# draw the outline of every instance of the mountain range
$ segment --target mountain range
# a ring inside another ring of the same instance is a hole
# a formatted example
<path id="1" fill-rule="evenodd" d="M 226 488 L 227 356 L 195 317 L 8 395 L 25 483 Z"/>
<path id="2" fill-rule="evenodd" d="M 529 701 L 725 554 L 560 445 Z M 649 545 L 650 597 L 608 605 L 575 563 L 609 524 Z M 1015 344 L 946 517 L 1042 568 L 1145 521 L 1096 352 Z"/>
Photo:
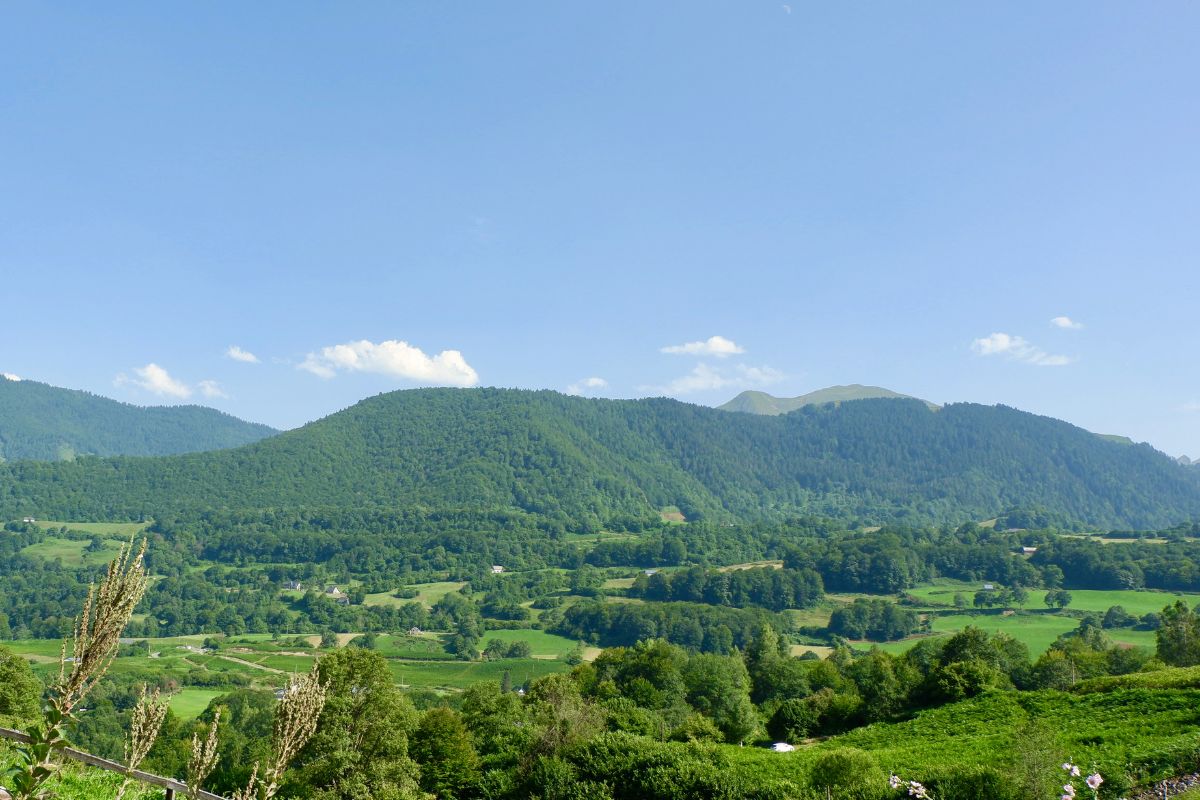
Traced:
<path id="1" fill-rule="evenodd" d="M 196 405 L 144 407 L 127 404 L 89 393 L 6 376 L 0 379 L 0 462 L 24 459 L 49 460 L 69 460 L 81 455 L 129 455 L 154 456 L 234 447 L 260 440 L 278 432 L 269 426 L 247 422 L 213 409 Z"/>
<path id="2" fill-rule="evenodd" d="M 134 517 L 172 511 L 334 508 L 365 513 L 396 509 L 517 511 L 591 529 L 623 519 L 649 519 L 674 506 L 690 519 L 781 519 L 806 513 L 875 521 L 950 522 L 989 518 L 1013 509 L 1042 509 L 1079 524 L 1114 527 L 1161 527 L 1200 517 L 1200 474 L 1144 444 L 1119 444 L 1064 422 L 1000 406 L 953 403 L 934 411 L 922 400 L 881 398 L 809 406 L 781 415 L 736 414 L 668 399 L 611 400 L 570 397 L 553 392 L 491 389 L 415 389 L 381 394 L 311 424 L 234 449 L 150 458 L 81 458 L 69 463 L 17 462 L 0 466 L 0 515 L 80 519 Z"/>

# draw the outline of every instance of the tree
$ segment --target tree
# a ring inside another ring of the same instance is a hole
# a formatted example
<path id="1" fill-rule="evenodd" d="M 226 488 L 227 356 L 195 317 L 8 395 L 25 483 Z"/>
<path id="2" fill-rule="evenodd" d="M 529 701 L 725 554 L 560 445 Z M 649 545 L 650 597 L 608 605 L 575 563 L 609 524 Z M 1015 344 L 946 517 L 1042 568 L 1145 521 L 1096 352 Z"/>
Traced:
<path id="1" fill-rule="evenodd" d="M 19 724 L 31 722 L 38 715 L 42 687 L 25 660 L 0 646 L 0 724 Z"/>
<path id="2" fill-rule="evenodd" d="M 321 633 L 320 646 L 323 649 L 327 649 L 336 648 L 338 645 L 338 636 L 334 631 L 327 629 Z"/>
<path id="3" fill-rule="evenodd" d="M 740 743 L 750 738 L 758 728 L 757 714 L 750 698 L 750 678 L 744 663 L 740 657 L 702 654 L 691 657 L 682 671 L 687 691 L 687 701 L 693 708 L 712 719 L 729 743 Z"/>
<path id="4" fill-rule="evenodd" d="M 422 789 L 446 800 L 463 796 L 478 780 L 478 757 L 474 749 L 469 732 L 461 717 L 455 712 L 443 706 L 426 711 L 413 735 L 412 744 L 412 755 L 420 765 L 420 784 Z"/>
<path id="5" fill-rule="evenodd" d="M 1189 666 L 1200 664 L 1200 617 L 1181 600 L 1163 609 L 1160 615 L 1160 626 L 1156 632 L 1157 654 L 1162 661 L 1173 666 Z"/>
<path id="6" fill-rule="evenodd" d="M 1047 607 L 1055 607 L 1061 610 L 1067 607 L 1072 601 L 1072 596 L 1068 590 L 1057 588 L 1047 591 L 1044 601 Z"/>
<path id="7" fill-rule="evenodd" d="M 417 715 L 410 702 L 394 683 L 386 660 L 378 652 L 355 647 L 338 649 L 322 657 L 318 663 L 318 673 L 326 691 L 326 701 L 316 733 L 294 762 L 294 779 L 288 787 L 292 793 L 322 800 L 349 800 L 364 797 L 398 800 L 419 797 L 416 777 L 418 770 L 409 755 L 409 738 L 416 726 Z"/>

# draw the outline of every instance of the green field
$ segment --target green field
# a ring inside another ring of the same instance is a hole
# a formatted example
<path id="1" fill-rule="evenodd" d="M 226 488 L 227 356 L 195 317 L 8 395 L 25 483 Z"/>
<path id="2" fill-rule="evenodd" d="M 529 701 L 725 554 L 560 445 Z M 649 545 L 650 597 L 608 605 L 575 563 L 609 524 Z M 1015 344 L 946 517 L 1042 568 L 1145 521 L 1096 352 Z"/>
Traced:
<path id="1" fill-rule="evenodd" d="M 55 538 L 47 538 L 45 541 L 27 546 L 20 551 L 24 555 L 51 561 L 59 558 L 65 566 L 98 566 L 110 562 L 119 552 L 120 542 L 113 540 L 103 541 L 103 549 L 90 553 L 84 551 L 90 545 L 90 541 Z"/>
<path id="2" fill-rule="evenodd" d="M 185 720 L 195 719 L 207 708 L 212 699 L 226 692 L 219 690 L 192 688 L 186 688 L 177 693 L 170 698 L 170 708 L 176 715 Z"/>
<path id="3" fill-rule="evenodd" d="M 1183 599 L 1191 607 L 1200 601 L 1200 595 L 1162 592 L 1146 590 L 1069 590 L 1072 600 L 1067 611 L 1103 612 L 1113 606 L 1122 606 L 1127 612 L 1136 616 L 1159 612 L 1166 606 Z M 968 604 L 972 603 L 975 592 L 981 588 L 982 583 L 968 584 L 947 582 L 910 589 L 907 593 L 933 605 L 952 607 L 955 593 L 963 593 Z M 1045 609 L 1045 589 L 1030 590 L 1027 601 L 1020 607 L 1026 609 Z"/>
<path id="4" fill-rule="evenodd" d="M 528 629 L 518 629 L 516 630 L 498 630 L 486 631 L 483 635 L 481 642 L 485 643 L 492 639 L 498 639 L 507 643 L 525 641 L 529 643 L 534 657 L 557 657 L 568 652 L 574 648 L 577 643 L 570 639 L 543 631 Z"/>
<path id="5" fill-rule="evenodd" d="M 950 635 L 970 625 L 992 633 L 1004 633 L 1026 644 L 1033 658 L 1037 658 L 1061 635 L 1078 628 L 1078 619 L 1046 613 L 1024 613 L 1005 616 L 994 612 L 990 613 L 946 614 L 934 617 L 932 623 L 933 635 Z M 1114 643 L 1145 647 L 1151 649 L 1155 648 L 1155 635 L 1153 631 L 1142 631 L 1121 628 L 1106 630 L 1105 635 Z M 919 636 L 897 641 L 874 645 L 887 652 L 900 653 L 908 650 L 924 637 Z M 870 642 L 855 643 L 857 647 L 872 646 Z"/>
<path id="6" fill-rule="evenodd" d="M 140 523 L 84 522 L 44 521 L 40 520 L 34 524 L 43 530 L 58 529 L 65 527 L 71 531 L 76 531 L 103 536 L 117 537 L 127 540 L 132 536 L 149 526 L 150 522 Z"/>
<path id="7" fill-rule="evenodd" d="M 445 595 L 459 590 L 465 586 L 465 582 L 454 582 L 446 581 L 420 584 L 414 584 L 408 588 L 416 589 L 419 593 L 413 598 L 402 599 L 394 597 L 392 591 L 370 594 L 365 596 L 364 605 L 398 606 L 413 602 L 419 602 L 427 607 L 431 607 Z"/>

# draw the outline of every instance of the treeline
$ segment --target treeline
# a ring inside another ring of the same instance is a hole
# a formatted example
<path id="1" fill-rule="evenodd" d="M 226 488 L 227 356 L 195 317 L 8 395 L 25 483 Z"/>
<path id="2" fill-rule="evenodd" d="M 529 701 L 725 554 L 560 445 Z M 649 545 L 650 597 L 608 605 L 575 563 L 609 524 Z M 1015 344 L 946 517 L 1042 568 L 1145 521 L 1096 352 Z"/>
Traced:
<path id="1" fill-rule="evenodd" d="M 630 590 L 632 596 L 661 602 L 680 601 L 741 608 L 756 607 L 777 611 L 793 608 L 807 608 L 818 602 L 824 595 L 821 576 L 812 569 L 779 569 L 764 567 L 746 569 L 718 570 L 693 567 L 685 570 L 639 575 Z"/>
<path id="2" fill-rule="evenodd" d="M 902 639 L 920 629 L 920 618 L 913 610 L 901 607 L 887 600 L 858 598 L 849 605 L 834 610 L 828 625 L 829 632 L 851 639 L 868 639 L 874 641 L 889 641 Z"/>
<path id="3" fill-rule="evenodd" d="M 726 653 L 735 647 L 742 648 L 748 645 L 758 628 L 773 621 L 772 615 L 758 609 L 738 609 L 691 603 L 675 602 L 644 604 L 586 601 L 571 606 L 564 611 L 560 620 L 546 626 L 552 632 L 573 639 L 593 642 L 607 647 L 632 645 L 639 641 L 660 638 L 687 649 L 707 653 Z"/>

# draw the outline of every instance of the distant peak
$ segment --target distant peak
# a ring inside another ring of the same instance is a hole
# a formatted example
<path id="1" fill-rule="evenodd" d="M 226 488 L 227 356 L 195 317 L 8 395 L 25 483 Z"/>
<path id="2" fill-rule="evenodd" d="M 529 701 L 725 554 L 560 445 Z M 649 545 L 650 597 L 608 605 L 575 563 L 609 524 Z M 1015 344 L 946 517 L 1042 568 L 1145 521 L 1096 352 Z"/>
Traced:
<path id="1" fill-rule="evenodd" d="M 805 406 L 868 399 L 920 399 L 881 387 L 858 384 L 849 384 L 829 387 L 793 398 L 781 398 L 759 391 L 745 391 L 725 404 L 717 407 L 721 410 L 766 415 L 776 415 L 788 413 Z M 936 409 L 937 405 L 921 400 L 932 409 Z"/>

